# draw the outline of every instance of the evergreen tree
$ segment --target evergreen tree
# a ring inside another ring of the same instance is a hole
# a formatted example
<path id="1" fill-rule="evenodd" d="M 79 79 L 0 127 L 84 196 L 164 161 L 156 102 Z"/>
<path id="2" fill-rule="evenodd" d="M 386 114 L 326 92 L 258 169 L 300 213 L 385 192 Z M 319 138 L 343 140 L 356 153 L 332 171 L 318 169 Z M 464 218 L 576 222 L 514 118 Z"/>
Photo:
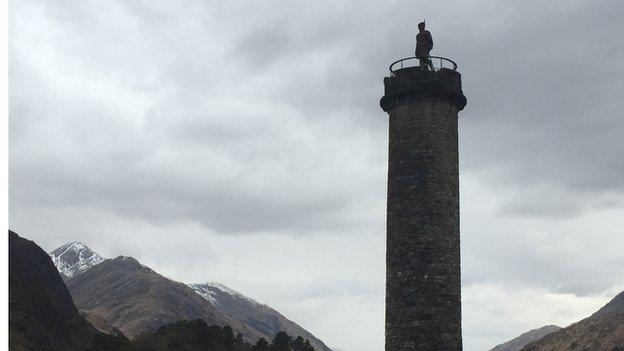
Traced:
<path id="1" fill-rule="evenodd" d="M 302 351 L 304 346 L 305 341 L 304 340 L 302 336 L 298 336 L 292 343 L 292 347 L 293 351 Z"/>
<path id="2" fill-rule="evenodd" d="M 125 336 L 121 335 L 111 335 L 100 333 L 94 337 L 91 347 L 85 351 L 106 351 L 113 350 L 126 351 L 130 351 L 134 350 L 134 348 L 129 340 Z"/>
<path id="3" fill-rule="evenodd" d="M 270 346 L 269 342 L 265 339 L 264 338 L 260 338 L 257 342 L 255 346 L 253 346 L 252 351 L 270 351 Z"/>
<path id="4" fill-rule="evenodd" d="M 292 350 L 290 346 L 291 346 L 292 340 L 285 331 L 281 331 L 276 334 L 276 335 L 271 346 L 271 351 L 290 351 Z"/>
<path id="5" fill-rule="evenodd" d="M 307 338 L 304 344 L 304 346 L 302 350 L 303 351 L 315 351 L 314 347 L 311 345 L 309 340 Z"/>
<path id="6" fill-rule="evenodd" d="M 308 339 L 304 340 L 303 336 L 298 336 L 292 343 L 292 347 L 293 351 L 314 351 L 314 349 L 311 345 Z"/>
<path id="7" fill-rule="evenodd" d="M 223 343 L 226 351 L 233 351 L 236 349 L 234 348 L 235 342 L 235 337 L 232 329 L 229 325 L 224 327 L 223 328 Z"/>

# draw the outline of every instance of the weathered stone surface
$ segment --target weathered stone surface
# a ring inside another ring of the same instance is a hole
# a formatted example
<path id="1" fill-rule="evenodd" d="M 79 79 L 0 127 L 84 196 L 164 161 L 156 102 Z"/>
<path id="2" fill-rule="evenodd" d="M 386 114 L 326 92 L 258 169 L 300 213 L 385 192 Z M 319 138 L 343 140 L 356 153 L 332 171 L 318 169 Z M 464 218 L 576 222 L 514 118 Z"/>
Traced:
<path id="1" fill-rule="evenodd" d="M 457 113 L 467 104 L 461 89 L 461 76 L 456 71 L 442 70 L 434 73 L 414 68 L 396 71 L 393 76 L 384 79 L 385 95 L 381 101 L 382 108 L 389 113 L 389 155 L 387 213 L 386 330 L 386 351 L 426 350 L 453 351 L 462 350 L 461 319 L 458 145 Z"/>
<path id="2" fill-rule="evenodd" d="M 384 78 L 384 87 L 385 93 L 380 102 L 382 109 L 387 112 L 393 105 L 405 103 L 410 100 L 426 97 L 434 97 L 446 100 L 455 105 L 457 111 L 461 111 L 465 106 L 467 101 L 462 91 L 461 74 L 450 69 L 443 68 L 435 72 L 420 69 L 420 67 L 411 67 L 398 70 L 393 76 Z"/>

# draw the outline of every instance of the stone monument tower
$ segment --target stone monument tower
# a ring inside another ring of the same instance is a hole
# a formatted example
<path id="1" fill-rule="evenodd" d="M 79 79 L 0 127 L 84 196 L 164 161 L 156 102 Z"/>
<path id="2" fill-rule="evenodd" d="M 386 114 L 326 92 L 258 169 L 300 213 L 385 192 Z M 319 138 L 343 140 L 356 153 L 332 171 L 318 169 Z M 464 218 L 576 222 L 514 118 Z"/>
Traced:
<path id="1" fill-rule="evenodd" d="M 458 114 L 467 104 L 461 88 L 461 77 L 454 62 L 443 58 L 431 57 L 437 65 L 433 71 L 425 67 L 405 67 L 416 58 L 399 60 L 390 66 L 391 75 L 384 78 L 385 93 L 380 102 L 381 108 L 389 114 L 389 147 L 387 213 L 385 351 L 462 351 L 461 318 L 460 246 L 458 147 Z"/>

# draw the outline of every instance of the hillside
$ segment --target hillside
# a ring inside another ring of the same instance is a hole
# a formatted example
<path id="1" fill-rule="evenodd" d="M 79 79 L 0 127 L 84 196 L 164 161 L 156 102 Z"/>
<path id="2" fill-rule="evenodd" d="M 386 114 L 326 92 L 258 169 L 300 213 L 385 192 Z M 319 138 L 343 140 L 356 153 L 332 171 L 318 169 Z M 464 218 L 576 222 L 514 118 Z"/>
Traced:
<path id="1" fill-rule="evenodd" d="M 218 309 L 235 319 L 264 334 L 271 337 L 280 331 L 283 331 L 290 335 L 300 335 L 306 339 L 309 339 L 312 346 L 318 351 L 331 351 L 322 341 L 306 330 L 297 324 L 291 321 L 269 306 L 259 303 L 254 300 L 219 283 L 206 283 L 202 284 L 190 284 L 189 286 Z"/>
<path id="2" fill-rule="evenodd" d="M 210 324 L 221 325 L 228 325 L 245 336 L 246 340 L 252 341 L 264 336 L 256 331 L 220 312 L 186 285 L 171 280 L 142 265 L 132 257 L 120 257 L 105 261 L 95 266 L 67 281 L 67 285 L 77 307 L 92 316 L 101 318 L 120 330 L 128 337 L 133 338 L 142 333 L 151 332 L 168 323 L 201 318 Z"/>
<path id="3" fill-rule="evenodd" d="M 125 336 L 121 331 L 113 326 L 106 320 L 92 313 L 83 310 L 79 310 L 80 315 L 90 324 L 100 332 L 106 334 L 110 335 Z"/>
<path id="4" fill-rule="evenodd" d="M 9 348 L 13 351 L 62 351 L 83 350 L 90 345 L 92 337 L 97 334 L 96 330 L 87 323 L 80 315 L 73 303 L 69 292 L 65 286 L 60 275 L 47 254 L 33 242 L 20 237 L 15 233 L 9 230 Z"/>
<path id="5" fill-rule="evenodd" d="M 80 292 L 81 296 L 74 296 L 80 308 L 87 320 L 102 332 L 114 334 L 117 327 L 112 323 L 121 323 L 127 326 L 128 330 L 135 330 L 129 336 L 133 337 L 137 331 L 152 330 L 168 322 L 175 322 L 174 318 L 188 319 L 199 318 L 205 318 L 210 324 L 215 321 L 203 317 L 202 309 L 207 308 L 211 311 L 215 311 L 225 316 L 231 322 L 239 324 L 239 328 L 247 328 L 245 335 L 260 335 L 269 340 L 274 337 L 277 332 L 284 331 L 291 335 L 300 335 L 309 340 L 318 351 L 331 351 L 322 341 L 294 322 L 288 319 L 269 306 L 259 303 L 254 300 L 219 283 L 189 284 L 190 288 L 205 300 L 191 305 L 200 306 L 198 311 L 193 312 L 192 308 L 183 312 L 173 312 L 165 318 L 157 316 L 149 323 L 144 320 L 134 323 L 130 319 L 134 317 L 142 318 L 146 316 L 134 313 L 128 314 L 122 323 L 115 312 L 103 313 L 109 307 L 82 309 L 82 305 L 88 304 L 91 289 L 98 289 L 99 283 L 93 283 L 102 274 L 110 274 L 107 269 L 89 275 L 87 279 L 77 279 L 70 285 L 73 296 Z M 62 246 L 49 253 L 59 270 L 69 276 L 76 277 L 94 267 L 106 261 L 106 267 L 110 268 L 115 265 L 118 269 L 122 266 L 119 258 L 116 264 L 112 264 L 96 252 L 81 242 L 76 241 Z M 126 263 L 133 262 L 137 272 L 146 268 L 132 258 L 126 258 Z M 168 280 L 167 286 L 180 291 L 179 283 Z M 132 324 L 143 325 L 146 329 L 131 327 Z M 129 289 L 133 285 L 126 285 L 118 289 L 123 290 Z M 148 269 L 152 274 L 155 279 L 158 274 Z M 124 294 L 132 295 L 136 293 L 125 291 Z M 178 292 L 172 291 L 172 296 L 178 296 Z M 90 283 L 79 288 L 85 281 Z"/>
<path id="6" fill-rule="evenodd" d="M 87 308 L 78 311 L 51 258 L 35 244 L 9 231 L 10 278 L 9 283 L 9 348 L 15 351 L 156 351 L 163 350 L 260 351 L 272 349 L 274 345 L 258 335 L 257 331 L 237 322 L 230 317 L 212 310 L 213 305 L 185 285 L 163 277 L 129 257 L 120 257 L 90 266 L 68 281 L 69 285 L 75 284 L 76 295 Z M 300 336 L 294 338 L 282 331 L 273 340 L 278 350 L 313 351 L 312 347 L 308 340 Z M 204 319 L 188 320 L 192 314 L 199 314 L 216 322 L 209 325 Z M 140 335 L 132 342 L 126 338 L 120 329 L 132 336 Z M 239 294 L 238 298 L 256 302 Z M 173 323 L 166 322 L 168 318 L 175 319 Z M 105 332 L 98 332 L 92 325 Z M 238 294 L 230 290 L 226 294 Z M 151 321 L 160 326 L 154 328 Z M 248 333 L 245 338 L 242 333 Z"/>
<path id="7" fill-rule="evenodd" d="M 608 303 L 588 318 L 597 319 L 612 315 L 624 315 L 624 292 L 621 292 Z"/>
<path id="8" fill-rule="evenodd" d="M 519 351 L 528 344 L 532 342 L 540 339 L 547 335 L 557 331 L 561 329 L 560 327 L 553 325 L 549 325 L 541 328 L 531 330 L 509 341 L 496 346 L 489 351 Z"/>
<path id="9" fill-rule="evenodd" d="M 523 351 L 582 351 L 595 350 L 618 351 L 624 350 L 624 293 L 621 293 L 591 316 L 558 331 L 548 335 L 541 339 L 531 343 L 521 350 Z"/>

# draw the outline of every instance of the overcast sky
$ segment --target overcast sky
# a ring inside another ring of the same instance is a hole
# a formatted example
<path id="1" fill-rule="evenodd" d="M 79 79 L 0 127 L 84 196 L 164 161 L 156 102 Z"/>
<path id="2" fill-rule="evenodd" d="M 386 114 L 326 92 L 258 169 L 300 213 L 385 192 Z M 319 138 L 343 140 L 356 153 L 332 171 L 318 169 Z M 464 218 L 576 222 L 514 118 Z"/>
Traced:
<path id="1" fill-rule="evenodd" d="M 460 116 L 461 213 L 464 350 L 482 351 L 526 331 L 549 323 L 564 326 L 587 316 L 624 288 L 624 45 L 624 1 L 350 1 L 116 1 L 20 0 L 10 2 L 10 227 L 49 251 L 66 242 L 79 239 L 106 257 L 129 254 L 162 274 L 184 282 L 218 281 L 272 306 L 307 329 L 338 351 L 380 351 L 383 347 L 385 208 L 387 153 L 387 116 L 377 105 L 383 91 L 382 79 L 392 61 L 412 54 L 417 23 L 425 18 L 436 43 L 432 54 L 452 58 L 458 63 L 468 104 Z"/>

